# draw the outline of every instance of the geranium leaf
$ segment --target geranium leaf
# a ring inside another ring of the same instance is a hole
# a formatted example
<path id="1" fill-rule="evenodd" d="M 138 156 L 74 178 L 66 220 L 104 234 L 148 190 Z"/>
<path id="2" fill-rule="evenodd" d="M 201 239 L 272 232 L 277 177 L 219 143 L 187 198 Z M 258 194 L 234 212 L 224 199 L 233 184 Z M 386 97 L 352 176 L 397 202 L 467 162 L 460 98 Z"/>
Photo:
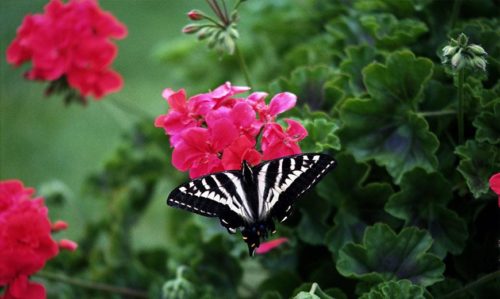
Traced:
<path id="1" fill-rule="evenodd" d="M 379 223 L 367 228 L 364 235 L 362 244 L 355 244 L 351 243 L 347 244 L 341 249 L 337 263 L 337 269 L 342 275 L 360 280 L 374 283 L 392 280 L 407 279 L 414 283 L 426 286 L 431 285 L 443 279 L 443 274 L 445 267 L 443 262 L 437 257 L 428 253 L 432 245 L 432 238 L 426 231 L 420 230 L 414 227 L 406 227 L 398 235 L 386 224 Z"/>
<path id="2" fill-rule="evenodd" d="M 297 232 L 300 239 L 305 242 L 314 245 L 320 245 L 324 243 L 325 234 L 328 230 L 328 226 L 326 224 L 326 220 L 331 210 L 327 202 L 321 198 L 310 199 L 312 200 L 303 200 L 300 206 L 301 214 L 301 219 L 297 227 Z"/>
<path id="3" fill-rule="evenodd" d="M 388 57 L 386 64 L 372 63 L 363 70 L 365 84 L 371 99 L 352 99 L 346 100 L 340 109 L 340 116 L 345 125 L 339 132 L 343 145 L 354 154 L 358 161 L 367 161 L 373 158 L 380 165 L 385 166 L 398 184 L 404 173 L 416 167 L 421 167 L 429 171 L 434 170 L 437 165 L 437 159 L 435 155 L 439 143 L 435 135 L 429 131 L 428 124 L 425 119 L 414 113 L 424 86 L 432 73 L 432 61 L 422 58 L 417 58 L 409 50 L 395 53 Z"/>
<path id="4" fill-rule="evenodd" d="M 439 144 L 435 135 L 429 131 L 428 123 L 425 119 L 413 113 L 398 112 L 397 106 L 387 103 L 376 102 L 372 100 L 350 99 L 345 102 L 341 109 L 340 115 L 344 125 L 339 134 L 344 147 L 351 151 L 358 161 L 367 161 L 373 158 L 380 166 L 385 166 L 396 182 L 400 181 L 403 174 L 418 166 L 430 171 L 434 170 L 437 165 L 437 158 L 435 154 Z"/>
<path id="5" fill-rule="evenodd" d="M 408 280 L 401 280 L 397 281 L 390 281 L 381 283 L 372 288 L 369 292 L 362 295 L 359 299 L 424 299 L 424 288 L 421 286 L 413 284 Z"/>
<path id="6" fill-rule="evenodd" d="M 338 298 L 334 297 L 331 296 L 321 289 L 317 283 L 307 283 L 302 285 L 293 292 L 297 294 L 292 298 L 295 299 L 336 299 Z"/>
<path id="7" fill-rule="evenodd" d="M 440 256 L 445 256 L 448 251 L 454 254 L 459 254 L 463 249 L 468 234 L 465 222 L 454 212 L 445 207 L 452 197 L 452 185 L 439 173 L 434 173 L 428 174 L 423 170 L 419 168 L 405 174 L 401 182 L 401 191 L 392 195 L 385 207 L 386 211 L 395 217 L 404 220 L 406 226 L 416 226 L 427 229 L 435 241 L 431 250 Z"/>
<path id="8" fill-rule="evenodd" d="M 393 49 L 410 44 L 416 41 L 418 37 L 428 31 L 426 24 L 420 21 L 413 19 L 408 19 L 398 20 L 394 15 L 388 14 L 378 14 L 374 15 L 369 15 L 361 17 L 361 23 L 370 33 L 374 37 L 377 46 L 385 48 Z"/>
<path id="9" fill-rule="evenodd" d="M 364 82 L 370 95 L 375 101 L 384 102 L 389 102 L 394 105 L 403 106 L 411 109 L 415 107 L 426 83 L 431 77 L 433 70 L 433 62 L 426 58 L 416 58 L 412 52 L 408 51 L 400 51 L 394 53 L 387 58 L 386 64 L 372 63 L 363 70 Z"/>
<path id="10" fill-rule="evenodd" d="M 366 45 L 358 45 L 354 46 L 349 46 L 345 51 L 347 56 L 340 65 L 340 70 L 345 74 L 349 75 L 349 86 L 352 92 L 352 95 L 358 96 L 366 92 L 361 71 L 364 67 L 380 58 L 380 56 L 374 48 L 370 46 Z"/>
<path id="11" fill-rule="evenodd" d="M 414 15 L 415 11 L 423 10 L 422 9 L 433 0 L 355 0 L 355 7 L 361 10 L 367 11 L 384 12 L 389 12 L 394 14 L 399 17 L 409 16 Z"/>
<path id="12" fill-rule="evenodd" d="M 487 193 L 489 190 L 488 180 L 491 175 L 500 170 L 500 155 L 497 149 L 497 147 L 486 143 L 477 143 L 479 142 L 468 140 L 465 145 L 462 145 L 456 148 L 455 152 L 461 159 L 457 169 L 465 179 L 468 188 L 475 198 L 478 198 Z"/>
<path id="13" fill-rule="evenodd" d="M 477 128 L 476 135 L 476 140 L 480 142 L 487 142 L 492 144 L 496 144 L 500 143 L 500 98 L 491 104 L 491 109 L 489 110 L 484 109 L 476 118 L 472 124 Z"/>
<path id="14" fill-rule="evenodd" d="M 301 142 L 301 148 L 303 152 L 322 152 L 328 150 L 340 150 L 340 141 L 336 134 L 338 127 L 337 123 L 331 120 L 324 118 L 315 118 L 313 119 L 305 119 L 302 123 L 308 132 L 308 136 Z"/>

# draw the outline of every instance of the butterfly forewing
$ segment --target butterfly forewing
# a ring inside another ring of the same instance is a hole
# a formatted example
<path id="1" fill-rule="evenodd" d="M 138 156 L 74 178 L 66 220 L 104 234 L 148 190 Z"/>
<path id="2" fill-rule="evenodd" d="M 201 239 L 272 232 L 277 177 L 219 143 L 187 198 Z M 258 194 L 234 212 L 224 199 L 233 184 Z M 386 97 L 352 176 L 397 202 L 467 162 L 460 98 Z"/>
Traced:
<path id="1" fill-rule="evenodd" d="M 284 221 L 289 214 L 293 203 L 300 196 L 312 187 L 335 165 L 335 161 L 330 156 L 321 154 L 303 154 L 278 159 L 263 163 L 254 168 L 255 179 L 257 186 L 259 213 L 259 219 L 264 219 L 270 215 L 276 218 L 280 221 Z"/>
<path id="2" fill-rule="evenodd" d="M 195 179 L 180 186 L 171 192 L 167 200 L 167 204 L 171 206 L 187 210 L 204 216 L 213 217 L 219 217 L 222 225 L 226 227 L 230 232 L 234 232 L 235 229 L 244 225 L 244 220 L 249 221 L 251 217 L 251 211 L 248 210 L 247 201 L 245 194 L 242 190 L 241 172 L 237 171 L 229 171 L 225 172 L 217 173 Z"/>

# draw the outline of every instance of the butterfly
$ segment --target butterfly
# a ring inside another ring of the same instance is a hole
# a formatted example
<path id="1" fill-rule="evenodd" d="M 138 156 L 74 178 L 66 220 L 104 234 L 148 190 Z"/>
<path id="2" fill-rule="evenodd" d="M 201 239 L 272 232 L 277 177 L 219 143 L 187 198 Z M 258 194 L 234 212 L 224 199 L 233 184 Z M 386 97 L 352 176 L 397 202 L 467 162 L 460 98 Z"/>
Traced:
<path id="1" fill-rule="evenodd" d="M 279 158 L 274 160 L 267 161 L 252 167 L 246 161 L 242 162 L 241 170 L 234 170 L 215 173 L 194 179 L 174 189 L 167 198 L 167 205 L 209 217 L 218 217 L 222 226 L 226 228 L 230 234 L 236 233 L 237 229 L 241 229 L 242 238 L 247 243 L 250 256 L 253 256 L 255 249 L 259 247 L 261 240 L 267 239 L 269 232 L 276 233 L 274 219 L 283 222 L 289 217 L 293 203 L 304 193 L 316 184 L 337 164 L 331 156 L 324 154 L 308 153 Z"/>

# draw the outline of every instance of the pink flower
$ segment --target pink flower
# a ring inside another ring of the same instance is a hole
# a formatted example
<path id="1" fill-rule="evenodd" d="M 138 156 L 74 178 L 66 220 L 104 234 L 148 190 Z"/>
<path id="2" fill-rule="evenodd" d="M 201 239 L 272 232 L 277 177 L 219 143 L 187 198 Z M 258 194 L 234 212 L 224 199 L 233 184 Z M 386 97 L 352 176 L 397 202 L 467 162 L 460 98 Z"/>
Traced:
<path id="1" fill-rule="evenodd" d="M 29 283 L 27 277 L 43 268 L 46 262 L 58 254 L 59 246 L 52 238 L 51 234 L 52 226 L 48 217 L 48 211 L 42 198 L 30 199 L 34 189 L 24 187 L 21 181 L 14 180 L 0 181 L 0 286 L 6 287 L 5 298 L 45 298 L 45 291 L 42 285 L 34 283 Z"/>
<path id="2" fill-rule="evenodd" d="M 184 88 L 176 92 L 170 89 L 165 89 L 162 95 L 167 101 L 170 107 L 169 112 L 165 115 L 161 115 L 155 119 L 155 126 L 164 128 L 166 134 L 171 135 L 170 142 L 172 146 L 176 146 L 180 141 L 180 134 L 188 128 L 195 127 L 199 125 L 198 117 L 193 107 L 189 106 L 186 100 L 186 94 Z"/>
<path id="3" fill-rule="evenodd" d="M 490 187 L 498 196 L 498 205 L 500 208 L 500 173 L 496 173 L 490 178 L 489 183 Z"/>
<path id="4" fill-rule="evenodd" d="M 265 242 L 264 242 L 257 248 L 255 252 L 258 254 L 264 254 L 272 250 L 277 247 L 278 247 L 284 243 L 288 242 L 288 239 L 283 237 L 275 239 Z"/>
<path id="5" fill-rule="evenodd" d="M 172 157 L 172 162 L 175 167 L 182 171 L 189 171 L 191 179 L 197 177 L 210 173 L 224 170 L 220 157 L 220 153 L 227 147 L 237 139 L 239 134 L 235 126 L 227 119 L 221 119 L 214 122 L 208 129 L 202 128 L 190 128 L 184 131 L 181 136 L 181 141 L 175 146 Z"/>
<path id="6" fill-rule="evenodd" d="M 251 139 L 244 135 L 242 135 L 237 139 L 228 147 L 224 149 L 222 159 L 222 164 L 225 170 L 236 170 L 240 169 L 243 161 L 246 160 L 251 166 L 256 165 L 260 163 L 261 159 L 261 155 L 255 148 L 255 140 Z"/>
<path id="7" fill-rule="evenodd" d="M 264 128 L 262 140 L 263 160 L 269 160 L 276 159 L 285 156 L 302 153 L 301 152 L 298 142 L 305 138 L 308 134 L 306 130 L 298 121 L 287 119 L 288 129 L 284 132 L 282 126 L 276 123 L 269 124 Z"/>
<path id="8" fill-rule="evenodd" d="M 32 68 L 27 72 L 26 77 L 31 80 L 45 80 L 49 81 L 62 80 L 78 91 L 82 97 L 91 95 L 98 99 L 108 93 L 119 90 L 123 85 L 121 76 L 109 68 L 117 53 L 117 47 L 109 40 L 113 38 L 120 39 L 126 36 L 127 32 L 126 27 L 111 14 L 101 10 L 96 0 L 70 0 L 67 4 L 59 0 L 52 0 L 45 7 L 45 13 L 26 16 L 18 30 L 17 35 L 7 49 L 7 61 L 16 66 L 28 61 L 32 60 Z"/>
<path id="9" fill-rule="evenodd" d="M 268 94 L 263 92 L 257 92 L 251 94 L 247 99 L 249 103 L 253 106 L 255 110 L 259 115 L 260 120 L 264 122 L 274 122 L 277 115 L 286 111 L 292 108 L 296 105 L 296 97 L 294 94 L 287 92 L 280 93 L 275 95 L 271 100 L 271 101 L 268 107 L 265 103 L 265 99 Z"/>

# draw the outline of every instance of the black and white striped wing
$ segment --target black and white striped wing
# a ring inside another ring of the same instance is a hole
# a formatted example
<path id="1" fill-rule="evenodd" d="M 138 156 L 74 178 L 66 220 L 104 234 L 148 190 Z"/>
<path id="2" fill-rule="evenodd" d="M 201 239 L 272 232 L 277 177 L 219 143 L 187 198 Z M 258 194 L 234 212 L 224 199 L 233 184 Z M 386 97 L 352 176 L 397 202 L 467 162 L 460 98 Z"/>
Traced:
<path id="1" fill-rule="evenodd" d="M 238 227 L 244 226 L 245 221 L 250 221 L 252 213 L 249 209 L 243 188 L 241 173 L 238 171 L 227 171 L 209 175 L 192 180 L 180 186 L 172 191 L 168 197 L 167 202 L 169 206 L 175 207 L 209 217 L 219 217 L 222 225 L 227 228 L 229 232 L 234 233 Z"/>
<path id="2" fill-rule="evenodd" d="M 296 199 L 312 187 L 335 166 L 335 160 L 328 155 L 322 154 L 299 154 L 301 155 L 290 156 L 263 163 L 257 166 L 253 171 L 257 184 L 259 215 L 259 219 L 264 219 L 270 215 L 282 222 L 287 218 L 291 211 L 291 207 Z"/>

